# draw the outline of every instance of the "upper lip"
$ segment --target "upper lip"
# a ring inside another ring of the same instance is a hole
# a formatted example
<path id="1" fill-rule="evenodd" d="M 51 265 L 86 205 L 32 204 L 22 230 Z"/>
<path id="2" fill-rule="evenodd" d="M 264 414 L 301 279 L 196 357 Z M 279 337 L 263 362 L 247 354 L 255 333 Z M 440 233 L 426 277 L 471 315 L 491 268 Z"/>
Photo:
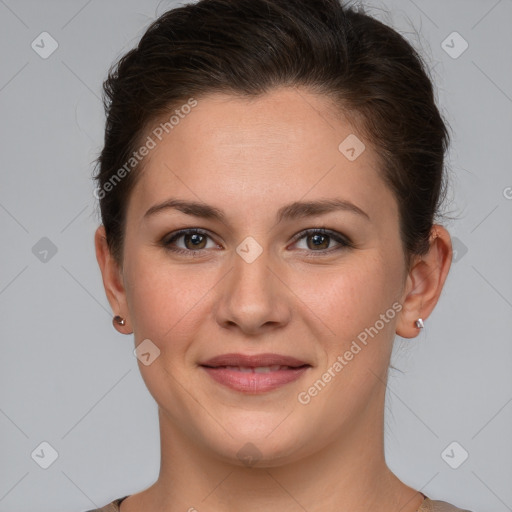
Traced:
<path id="1" fill-rule="evenodd" d="M 214 367 L 229 366 L 252 367 L 263 367 L 276 365 L 294 367 L 311 366 L 306 362 L 290 356 L 271 353 L 258 354 L 254 355 L 247 355 L 236 353 L 229 353 L 216 356 L 201 363 L 202 366 Z"/>

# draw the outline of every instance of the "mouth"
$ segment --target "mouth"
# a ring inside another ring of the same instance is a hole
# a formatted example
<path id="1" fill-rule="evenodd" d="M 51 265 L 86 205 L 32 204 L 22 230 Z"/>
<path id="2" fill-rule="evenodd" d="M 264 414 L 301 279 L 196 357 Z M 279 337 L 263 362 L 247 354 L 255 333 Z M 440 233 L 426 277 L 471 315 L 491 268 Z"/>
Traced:
<path id="1" fill-rule="evenodd" d="M 281 365 L 273 365 L 271 366 L 259 366 L 255 367 L 239 366 L 225 366 L 209 367 L 215 369 L 224 369 L 232 371 L 238 371 L 244 373 L 266 373 L 275 372 L 283 370 L 291 370 L 296 369 L 296 367 L 285 366 Z M 205 364 L 204 368 L 205 367 L 209 368 Z M 302 368 L 301 366 L 297 368 Z"/>
<path id="2" fill-rule="evenodd" d="M 237 391 L 252 394 L 258 394 L 271 391 L 297 380 L 312 366 L 308 363 L 292 357 L 276 354 L 247 355 L 239 354 L 225 354 L 205 361 L 199 365 L 213 380 L 225 386 Z"/>

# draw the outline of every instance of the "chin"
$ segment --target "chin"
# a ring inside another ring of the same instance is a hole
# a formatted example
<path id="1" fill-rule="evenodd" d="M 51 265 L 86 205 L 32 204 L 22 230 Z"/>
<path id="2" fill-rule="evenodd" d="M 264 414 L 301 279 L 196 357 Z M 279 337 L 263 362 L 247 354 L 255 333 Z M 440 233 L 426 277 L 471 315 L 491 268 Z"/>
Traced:
<path id="1" fill-rule="evenodd" d="M 306 451 L 314 451 L 314 445 L 318 440 L 318 436 L 305 425 L 301 428 L 292 414 L 288 418 L 286 412 L 282 410 L 281 414 L 266 414 L 246 411 L 242 418 L 232 418 L 229 424 L 225 426 L 227 430 L 215 436 L 210 429 L 204 441 L 206 446 L 226 463 L 249 468 L 277 467 L 294 462 L 307 455 Z"/>

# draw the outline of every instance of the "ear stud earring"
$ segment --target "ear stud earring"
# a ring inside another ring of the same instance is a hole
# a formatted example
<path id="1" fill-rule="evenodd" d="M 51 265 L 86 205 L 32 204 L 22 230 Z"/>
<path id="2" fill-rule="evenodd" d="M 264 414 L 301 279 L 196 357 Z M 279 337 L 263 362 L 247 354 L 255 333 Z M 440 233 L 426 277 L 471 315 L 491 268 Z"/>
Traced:
<path id="1" fill-rule="evenodd" d="M 113 319 L 113 324 L 117 324 L 123 326 L 127 323 L 126 322 L 125 319 L 118 315 L 115 315 Z"/>
<path id="2" fill-rule="evenodd" d="M 424 327 L 424 324 L 422 319 L 420 318 L 416 320 L 415 323 L 416 328 L 421 329 Z"/>

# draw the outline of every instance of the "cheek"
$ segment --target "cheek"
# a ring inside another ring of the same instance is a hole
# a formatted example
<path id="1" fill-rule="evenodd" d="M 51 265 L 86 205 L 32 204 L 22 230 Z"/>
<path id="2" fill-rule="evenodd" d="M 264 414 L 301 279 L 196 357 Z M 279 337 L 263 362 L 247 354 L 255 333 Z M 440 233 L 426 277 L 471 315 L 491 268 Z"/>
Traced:
<path id="1" fill-rule="evenodd" d="M 396 272 L 376 253 L 369 253 L 356 256 L 335 268 L 325 269 L 321 272 L 300 273 L 291 288 L 296 290 L 299 297 L 308 307 L 325 325 L 326 339 L 335 338 L 334 345 L 354 338 L 363 330 L 376 322 L 380 314 L 391 308 L 397 294 Z"/>
<path id="2" fill-rule="evenodd" d="M 140 251 L 138 254 L 134 253 L 127 265 L 128 287 L 127 292 L 130 311 L 132 317 L 137 343 L 148 338 L 159 347 L 161 351 L 175 352 L 187 348 L 178 340 L 188 340 L 197 328 L 200 320 L 205 318 L 204 305 L 206 303 L 204 295 L 215 285 L 217 273 L 212 269 L 199 270 L 199 266 L 170 264 L 164 253 L 157 256 L 149 251 Z"/>
<path id="3" fill-rule="evenodd" d="M 323 279 L 323 292 L 321 301 L 313 309 L 332 332 L 323 338 L 323 347 L 324 357 L 319 367 L 317 378 L 325 374 L 325 382 L 330 382 L 317 403 L 336 403 L 345 410 L 357 409 L 359 401 L 366 404 L 374 390 L 381 385 L 375 375 L 383 376 L 388 366 L 394 337 L 397 312 L 402 307 L 397 301 L 399 287 L 397 286 L 400 269 L 399 264 L 391 264 L 381 253 L 369 251 L 364 257 L 360 257 L 357 262 L 338 267 L 329 278 Z"/>
<path id="4" fill-rule="evenodd" d="M 126 266 L 127 280 L 129 284 L 127 288 L 128 303 L 133 320 L 134 330 L 138 341 L 147 338 L 151 339 L 154 343 L 160 346 L 163 336 L 172 326 L 180 312 L 183 302 L 181 295 L 178 290 L 181 288 L 175 277 L 153 258 L 145 257 L 143 253 L 136 253 L 132 252 Z"/>
<path id="5" fill-rule="evenodd" d="M 188 350 L 197 331 L 197 318 L 201 298 L 205 292 L 200 289 L 201 279 L 190 270 L 186 271 L 184 266 L 180 267 L 172 266 L 162 259 L 141 251 L 138 255 L 132 252 L 130 262 L 126 264 L 130 314 L 133 318 L 133 323 L 136 347 L 147 338 L 158 347 L 160 353 L 148 366 L 138 362 L 140 372 L 149 391 L 157 402 L 173 415 L 178 416 L 193 407 L 182 390 L 181 382 L 186 382 L 188 368 L 183 364 Z"/>
<path id="6" fill-rule="evenodd" d="M 303 390 L 302 400 L 311 399 L 311 412 L 316 411 L 331 418 L 333 426 L 338 424 L 338 415 L 341 410 L 347 415 L 356 415 L 382 387 L 381 380 L 387 370 L 395 331 L 394 327 L 397 311 L 401 306 L 396 300 L 398 290 L 396 278 L 401 267 L 391 265 L 375 252 L 344 266 L 340 266 L 320 279 L 312 277 L 302 282 L 307 284 L 304 297 L 314 297 L 306 305 L 320 318 L 327 334 L 321 338 L 323 357 L 315 374 Z"/>

